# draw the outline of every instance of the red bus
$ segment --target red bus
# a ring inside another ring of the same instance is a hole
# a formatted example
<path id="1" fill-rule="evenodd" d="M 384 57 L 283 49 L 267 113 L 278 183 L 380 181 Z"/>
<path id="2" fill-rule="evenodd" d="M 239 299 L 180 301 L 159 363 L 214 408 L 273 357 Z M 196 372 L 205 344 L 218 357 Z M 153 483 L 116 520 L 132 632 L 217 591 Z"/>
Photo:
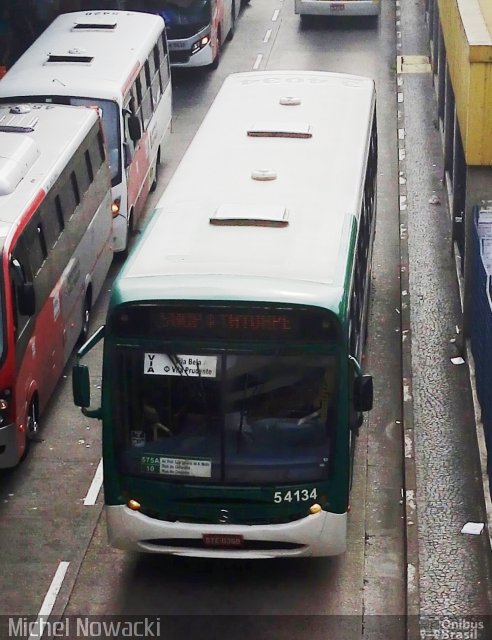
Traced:
<path id="1" fill-rule="evenodd" d="M 0 288 L 0 468 L 15 466 L 26 453 L 29 440 L 37 435 L 40 418 L 75 344 L 87 335 L 91 308 L 101 289 L 113 257 L 112 241 L 111 182 L 100 119 L 96 109 L 48 104 L 0 105 L 0 108 Z"/>

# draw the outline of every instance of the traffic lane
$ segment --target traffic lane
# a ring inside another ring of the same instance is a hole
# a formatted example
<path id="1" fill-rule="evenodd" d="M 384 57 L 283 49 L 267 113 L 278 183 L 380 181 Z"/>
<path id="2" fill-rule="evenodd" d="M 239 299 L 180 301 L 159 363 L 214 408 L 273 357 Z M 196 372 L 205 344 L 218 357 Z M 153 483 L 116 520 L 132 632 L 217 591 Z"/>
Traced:
<path id="1" fill-rule="evenodd" d="M 354 473 L 354 488 L 351 498 L 348 532 L 348 549 L 345 555 L 331 558 L 283 559 L 249 561 L 200 559 L 125 552 L 108 548 L 104 512 L 99 522 L 65 611 L 66 615 L 165 616 L 166 638 L 183 637 L 182 626 L 189 616 L 216 616 L 218 620 L 227 615 L 243 616 L 250 621 L 252 617 L 259 617 L 262 628 L 276 638 L 301 638 L 325 639 L 328 627 L 332 635 L 339 627 L 336 615 L 347 615 L 350 619 L 350 628 L 344 627 L 344 639 L 359 638 L 361 630 L 365 511 L 364 502 L 366 467 L 364 450 L 367 445 L 366 438 L 361 434 L 361 447 Z M 312 621 L 302 625 L 302 634 L 292 622 L 290 616 L 335 616 L 317 625 Z M 186 636 L 191 640 L 202 638 L 207 625 L 203 623 L 186 629 Z"/>
<path id="2" fill-rule="evenodd" d="M 380 31 L 379 22 L 364 19 L 330 18 L 319 16 L 305 27 L 301 23 L 298 16 L 288 10 L 289 2 L 281 13 L 282 27 L 279 31 L 276 44 L 268 60 L 268 68 L 289 69 L 308 69 L 349 73 L 378 78 L 380 59 L 379 51 Z"/>
<path id="3" fill-rule="evenodd" d="M 99 525 L 71 597 L 68 613 L 119 614 L 191 615 L 213 613 L 221 617 L 232 612 L 236 615 L 266 615 L 271 613 L 282 618 L 280 624 L 287 634 L 291 632 L 288 614 L 335 614 L 360 615 L 362 611 L 362 597 L 364 586 L 367 454 L 369 446 L 367 425 L 361 432 L 349 525 L 348 553 L 340 558 L 293 561 L 233 562 L 196 560 L 157 556 L 141 556 L 108 549 L 103 520 Z M 359 31 L 342 30 L 343 37 L 327 41 L 324 33 L 321 41 L 317 35 L 313 46 L 308 53 L 310 60 L 328 62 L 341 55 L 347 66 L 351 56 L 342 54 L 345 50 L 366 52 L 362 71 L 357 58 L 346 71 L 369 74 L 380 66 L 376 43 L 378 29 L 368 31 L 368 38 L 377 50 L 368 55 L 369 43 L 361 49 Z M 273 20 L 262 26 L 264 36 L 260 41 L 250 43 L 253 52 L 267 52 L 265 59 L 270 59 L 269 68 L 289 68 L 292 51 L 284 45 L 300 30 L 293 14 L 287 14 L 287 3 L 277 18 L 276 35 L 263 42 Z M 177 84 L 177 100 L 187 105 L 191 116 L 193 95 L 187 95 L 194 85 Z M 387 596 L 380 579 L 385 566 L 393 575 L 398 564 L 387 562 L 378 569 L 380 574 L 374 584 L 378 587 L 372 597 L 373 603 L 382 593 Z M 198 84 L 198 93 L 207 97 L 210 87 L 207 80 Z M 278 635 L 280 622 L 276 619 L 269 628 L 270 633 Z M 401 484 L 398 480 L 391 488 L 398 498 Z M 387 507 L 388 494 L 380 495 L 380 504 Z M 371 557 L 372 571 L 376 573 L 376 554 Z M 195 637 L 203 637 L 203 624 L 198 627 Z M 388 528 L 393 532 L 395 525 L 394 511 Z M 378 366 L 387 367 L 387 361 L 382 359 Z M 391 377 L 392 369 L 386 371 L 386 380 Z M 321 43 L 326 56 L 320 58 Z M 360 626 L 352 637 L 360 637 Z M 403 583 L 402 570 L 396 578 Z M 393 279 L 398 283 L 393 262 Z M 334 51 L 326 51 L 334 41 Z M 237 42 L 238 31 L 229 51 Z M 397 234 L 398 226 L 393 219 L 393 227 Z M 388 216 L 394 214 L 394 208 L 389 208 Z M 332 64 L 323 67 L 337 70 Z M 397 513 L 398 523 L 401 529 L 400 514 Z M 394 302 L 394 289 L 389 304 Z M 389 120 L 387 126 L 394 124 L 394 120 Z M 228 58 L 225 54 L 221 64 Z"/>
<path id="4" fill-rule="evenodd" d="M 70 564 L 57 604 L 58 611 L 63 609 L 101 510 L 101 505 L 84 505 L 100 460 L 101 431 L 99 422 L 86 419 L 72 403 L 71 368 L 75 357 L 73 353 L 40 422 L 40 429 L 37 441 L 31 443 L 27 456 L 16 468 L 2 471 L 0 475 L 0 571 L 0 615 L 37 615 L 40 609 L 51 581 L 61 560 Z M 110 284 L 119 268 L 116 262 L 112 266 L 103 290 L 92 311 L 91 332 L 105 320 Z M 102 348 L 88 354 L 86 361 L 95 373 L 91 381 L 95 404 L 100 393 L 100 368 Z"/>

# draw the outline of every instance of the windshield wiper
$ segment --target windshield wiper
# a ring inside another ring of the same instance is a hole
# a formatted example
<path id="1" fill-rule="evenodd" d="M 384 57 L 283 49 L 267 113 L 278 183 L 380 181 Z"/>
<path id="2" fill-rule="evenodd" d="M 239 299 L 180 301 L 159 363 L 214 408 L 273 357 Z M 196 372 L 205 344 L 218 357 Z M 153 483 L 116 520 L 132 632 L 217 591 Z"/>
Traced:
<path id="1" fill-rule="evenodd" d="M 173 365 L 180 376 L 187 376 L 189 375 L 179 360 L 176 354 L 172 353 L 166 353 L 167 357 L 171 360 L 172 365 Z"/>

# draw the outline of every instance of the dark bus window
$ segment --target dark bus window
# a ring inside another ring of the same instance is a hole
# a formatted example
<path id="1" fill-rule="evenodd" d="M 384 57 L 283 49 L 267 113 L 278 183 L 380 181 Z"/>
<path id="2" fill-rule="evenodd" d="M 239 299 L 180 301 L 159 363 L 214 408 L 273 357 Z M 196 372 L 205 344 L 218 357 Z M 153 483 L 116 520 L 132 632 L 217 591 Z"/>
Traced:
<path id="1" fill-rule="evenodd" d="M 33 219 L 28 225 L 25 232 L 25 241 L 30 268 L 34 276 L 37 274 L 43 263 L 46 257 L 46 245 L 42 234 L 37 215 L 35 220 Z"/>
<path id="2" fill-rule="evenodd" d="M 93 182 L 94 178 L 92 164 L 90 155 L 89 150 L 86 150 L 84 154 L 87 173 L 89 184 Z"/>
<path id="3" fill-rule="evenodd" d="M 48 197 L 43 203 L 40 208 L 40 215 L 42 223 L 42 227 L 44 234 L 45 242 L 48 249 L 51 249 L 57 241 L 59 234 L 59 223 L 57 217 L 55 206 L 53 198 L 48 195 Z"/>
<path id="4" fill-rule="evenodd" d="M 72 171 L 70 176 L 73 193 L 75 202 L 75 205 L 77 206 L 79 205 L 81 201 L 79 188 L 77 178 L 74 171 Z"/>
<path id="5" fill-rule="evenodd" d="M 104 141 L 104 137 L 101 130 L 99 130 L 97 135 L 99 150 L 100 161 L 98 165 L 99 166 L 105 162 L 106 156 Z"/>

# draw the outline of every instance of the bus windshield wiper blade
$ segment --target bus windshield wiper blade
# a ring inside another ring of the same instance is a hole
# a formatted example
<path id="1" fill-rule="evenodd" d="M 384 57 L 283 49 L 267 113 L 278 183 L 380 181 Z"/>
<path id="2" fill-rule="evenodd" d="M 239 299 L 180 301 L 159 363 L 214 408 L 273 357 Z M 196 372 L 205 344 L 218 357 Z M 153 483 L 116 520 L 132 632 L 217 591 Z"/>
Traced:
<path id="1" fill-rule="evenodd" d="M 182 364 L 180 362 L 176 354 L 170 353 L 166 353 L 167 357 L 168 357 L 180 376 L 187 376 L 189 375 Z"/>

